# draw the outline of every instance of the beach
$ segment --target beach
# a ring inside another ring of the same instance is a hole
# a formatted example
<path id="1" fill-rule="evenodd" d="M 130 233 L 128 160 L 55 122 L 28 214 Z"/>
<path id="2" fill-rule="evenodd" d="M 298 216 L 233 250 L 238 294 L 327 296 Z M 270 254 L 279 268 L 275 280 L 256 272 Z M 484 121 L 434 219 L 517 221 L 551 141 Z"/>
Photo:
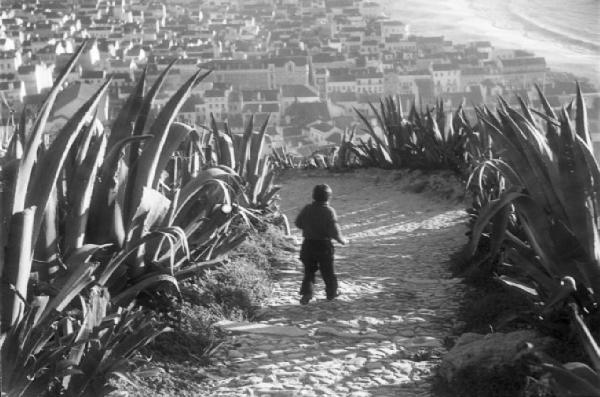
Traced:
<path id="1" fill-rule="evenodd" d="M 419 35 L 442 35 L 458 44 L 478 40 L 489 40 L 495 48 L 513 48 L 533 51 L 536 55 L 545 57 L 551 69 L 555 71 L 567 72 L 590 79 L 595 85 L 600 85 L 600 3 L 596 0 L 573 0 L 567 3 L 560 0 L 509 0 L 505 1 L 489 0 L 430 0 L 426 2 L 419 0 L 386 0 L 382 2 L 384 12 L 389 16 L 409 24 L 411 33 Z"/>

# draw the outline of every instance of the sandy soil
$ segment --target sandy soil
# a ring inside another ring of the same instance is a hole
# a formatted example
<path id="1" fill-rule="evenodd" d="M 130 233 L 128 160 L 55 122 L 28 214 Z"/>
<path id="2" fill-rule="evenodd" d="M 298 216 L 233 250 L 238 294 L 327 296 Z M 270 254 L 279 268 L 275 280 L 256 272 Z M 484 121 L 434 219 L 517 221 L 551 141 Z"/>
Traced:
<path id="1" fill-rule="evenodd" d="M 322 280 L 316 283 L 317 298 L 304 307 L 298 304 L 298 290 L 302 275 L 302 264 L 292 254 L 289 262 L 278 271 L 273 297 L 254 325 L 271 329 L 272 333 L 258 334 L 249 329 L 233 332 L 214 360 L 216 365 L 210 369 L 212 379 L 201 393 L 214 396 L 394 396 L 424 396 L 435 395 L 431 387 L 434 370 L 445 350 L 445 339 L 457 328 L 456 313 L 464 288 L 459 279 L 452 279 L 447 264 L 450 255 L 462 247 L 465 241 L 463 204 L 407 192 L 407 184 L 397 172 L 369 170 L 346 174 L 331 174 L 320 171 L 289 174 L 283 179 L 282 208 L 292 221 L 302 206 L 309 201 L 312 188 L 316 183 L 329 183 L 335 193 L 332 205 L 336 208 L 343 233 L 351 240 L 349 245 L 336 248 L 336 267 L 342 295 L 334 301 L 325 301 Z M 293 230 L 299 243 L 299 230 Z"/>

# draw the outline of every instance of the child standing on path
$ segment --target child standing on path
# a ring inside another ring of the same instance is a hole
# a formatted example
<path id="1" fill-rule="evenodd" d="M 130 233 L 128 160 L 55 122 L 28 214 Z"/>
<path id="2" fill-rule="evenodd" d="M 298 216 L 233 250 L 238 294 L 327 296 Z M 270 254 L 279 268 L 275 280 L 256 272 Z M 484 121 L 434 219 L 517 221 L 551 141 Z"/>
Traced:
<path id="1" fill-rule="evenodd" d="M 328 204 L 332 194 L 331 188 L 325 184 L 321 184 L 314 187 L 313 192 L 313 202 L 305 206 L 296 219 L 295 225 L 302 230 L 304 239 L 301 249 L 300 258 L 304 266 L 304 276 L 300 292 L 301 296 L 300 303 L 304 305 L 308 303 L 313 296 L 313 289 L 316 271 L 320 269 L 322 277 L 325 283 L 327 299 L 331 300 L 338 296 L 338 286 L 333 264 L 334 260 L 334 248 L 331 240 L 333 239 L 344 245 L 348 242 L 341 234 L 338 225 L 335 210 Z"/>

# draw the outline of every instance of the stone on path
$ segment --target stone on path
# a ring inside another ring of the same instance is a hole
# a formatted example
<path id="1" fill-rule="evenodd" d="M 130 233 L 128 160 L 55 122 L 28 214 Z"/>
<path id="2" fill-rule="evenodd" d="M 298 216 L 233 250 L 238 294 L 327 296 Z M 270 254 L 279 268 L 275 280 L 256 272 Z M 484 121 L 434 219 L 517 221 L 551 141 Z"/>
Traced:
<path id="1" fill-rule="evenodd" d="M 255 334 L 263 334 L 287 337 L 300 337 L 308 335 L 307 331 L 301 329 L 297 327 L 287 326 L 275 326 L 261 323 L 239 322 L 225 320 L 214 324 L 215 326 L 222 329 L 222 330 L 240 334 L 246 333 Z"/>
<path id="2" fill-rule="evenodd" d="M 364 339 L 380 339 L 384 340 L 388 338 L 378 333 L 370 333 L 360 334 L 347 332 L 339 331 L 331 327 L 321 327 L 316 330 L 315 335 L 328 335 L 343 338 L 348 338 L 361 340 Z"/>

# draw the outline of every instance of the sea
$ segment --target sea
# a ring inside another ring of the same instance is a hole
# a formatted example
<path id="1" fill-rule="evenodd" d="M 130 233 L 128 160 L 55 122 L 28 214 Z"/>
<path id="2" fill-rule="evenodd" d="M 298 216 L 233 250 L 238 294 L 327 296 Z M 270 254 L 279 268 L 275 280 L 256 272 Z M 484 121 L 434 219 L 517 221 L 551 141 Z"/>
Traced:
<path id="1" fill-rule="evenodd" d="M 576 77 L 586 78 L 600 87 L 600 0 L 409 0 L 382 0 L 383 12 L 389 16 L 409 24 L 411 33 L 423 35 L 443 35 L 456 43 L 480 40 L 490 41 L 496 48 L 516 48 L 533 51 L 536 55 L 545 57 L 552 70 L 573 73 Z"/>

